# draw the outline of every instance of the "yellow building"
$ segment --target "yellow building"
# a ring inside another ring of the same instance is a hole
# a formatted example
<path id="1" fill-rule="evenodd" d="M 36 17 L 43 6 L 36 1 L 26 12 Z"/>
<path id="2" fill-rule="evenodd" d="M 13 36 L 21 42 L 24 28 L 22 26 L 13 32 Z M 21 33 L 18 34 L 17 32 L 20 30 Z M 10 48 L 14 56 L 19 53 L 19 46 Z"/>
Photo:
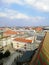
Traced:
<path id="1" fill-rule="evenodd" d="M 47 32 L 45 38 L 43 42 L 42 48 L 41 48 L 37 57 L 37 62 L 36 60 L 34 65 L 49 65 L 49 32 Z"/>

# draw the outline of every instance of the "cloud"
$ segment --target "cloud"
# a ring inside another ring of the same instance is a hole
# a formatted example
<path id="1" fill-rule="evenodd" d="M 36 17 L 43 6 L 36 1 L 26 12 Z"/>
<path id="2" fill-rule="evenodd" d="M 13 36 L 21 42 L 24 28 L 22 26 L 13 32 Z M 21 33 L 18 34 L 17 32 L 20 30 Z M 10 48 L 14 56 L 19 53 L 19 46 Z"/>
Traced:
<path id="1" fill-rule="evenodd" d="M 23 5 L 23 2 L 20 0 L 2 0 L 3 3 L 11 4 L 16 3 L 16 4 Z"/>
<path id="2" fill-rule="evenodd" d="M 48 11 L 49 13 L 49 0 L 25 0 L 25 3 L 31 6 L 43 11 Z"/>
<path id="3" fill-rule="evenodd" d="M 11 19 L 22 19 L 31 20 L 35 20 L 33 21 L 37 20 L 35 21 L 39 20 L 42 20 L 46 18 L 44 17 L 38 16 L 32 17 L 34 16 L 29 16 L 25 14 L 19 12 L 15 10 L 5 8 L 3 12 L 1 10 L 0 13 L 0 17 L 5 17 Z"/>
<path id="4" fill-rule="evenodd" d="M 8 15 L 6 13 L 2 12 L 0 12 L 0 17 L 6 17 Z"/>
<path id="5" fill-rule="evenodd" d="M 32 20 L 34 19 L 30 20 L 32 19 L 25 20 L 27 19 L 14 19 L 4 18 L 0 18 L 0 24 L 1 28 L 3 26 L 40 26 L 45 25 L 43 26 L 48 25 L 49 25 L 49 19 L 48 21 L 46 20 L 40 19 L 42 20 Z M 37 17 L 36 16 L 36 18 L 37 18 Z"/>
<path id="6" fill-rule="evenodd" d="M 12 19 L 28 19 L 30 17 L 24 14 L 14 10 L 8 9 L 5 8 L 3 12 L 1 10 L 0 13 L 0 17 L 6 17 Z"/>
<path id="7" fill-rule="evenodd" d="M 33 8 L 33 7 L 37 9 L 42 11 L 49 12 L 49 0 L 1 0 L 2 2 L 8 5 L 9 3 L 10 5 L 15 3 L 16 4 L 22 5 L 23 7 L 23 5 L 30 6 Z"/>

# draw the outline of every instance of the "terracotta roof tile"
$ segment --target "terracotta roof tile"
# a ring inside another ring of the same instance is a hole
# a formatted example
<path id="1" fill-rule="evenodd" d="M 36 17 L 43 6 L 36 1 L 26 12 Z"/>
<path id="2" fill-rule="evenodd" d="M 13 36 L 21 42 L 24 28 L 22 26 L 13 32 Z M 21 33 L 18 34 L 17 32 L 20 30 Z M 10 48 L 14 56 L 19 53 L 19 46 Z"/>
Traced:
<path id="1" fill-rule="evenodd" d="M 15 38 L 14 41 L 24 42 L 29 43 L 33 42 L 31 41 L 33 40 L 29 40 L 24 38 Z"/>
<path id="2" fill-rule="evenodd" d="M 6 30 L 8 31 L 4 32 L 4 34 L 17 34 L 17 32 L 10 30 Z"/>
<path id="3" fill-rule="evenodd" d="M 41 31 L 44 29 L 42 27 L 38 27 L 34 30 Z"/>

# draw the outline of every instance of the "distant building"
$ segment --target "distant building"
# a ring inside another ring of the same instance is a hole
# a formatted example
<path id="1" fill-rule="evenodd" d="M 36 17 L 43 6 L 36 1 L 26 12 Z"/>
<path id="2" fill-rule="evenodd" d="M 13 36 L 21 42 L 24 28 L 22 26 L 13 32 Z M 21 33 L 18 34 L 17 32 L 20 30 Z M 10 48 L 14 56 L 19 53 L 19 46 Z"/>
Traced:
<path id="1" fill-rule="evenodd" d="M 47 32 L 48 31 L 49 33 L 49 27 L 45 26 L 47 27 L 43 27 L 43 31 Z"/>
<path id="2" fill-rule="evenodd" d="M 12 30 L 6 30 L 3 34 L 3 36 L 14 36 L 18 33 Z"/>
<path id="3" fill-rule="evenodd" d="M 39 32 L 43 31 L 43 28 L 41 27 L 37 27 L 34 29 L 38 32 Z"/>

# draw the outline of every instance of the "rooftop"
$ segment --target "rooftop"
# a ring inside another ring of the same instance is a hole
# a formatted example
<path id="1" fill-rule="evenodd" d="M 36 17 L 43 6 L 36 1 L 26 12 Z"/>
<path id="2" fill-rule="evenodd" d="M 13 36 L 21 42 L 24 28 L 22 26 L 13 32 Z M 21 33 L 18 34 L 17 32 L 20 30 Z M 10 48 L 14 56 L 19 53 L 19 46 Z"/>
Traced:
<path id="1" fill-rule="evenodd" d="M 17 34 L 17 32 L 10 30 L 8 30 L 3 33 L 5 34 L 7 35 L 8 34 Z"/>
<path id="2" fill-rule="evenodd" d="M 32 43 L 32 40 L 27 39 L 23 38 L 15 38 L 14 41 L 24 42 L 28 43 Z"/>

